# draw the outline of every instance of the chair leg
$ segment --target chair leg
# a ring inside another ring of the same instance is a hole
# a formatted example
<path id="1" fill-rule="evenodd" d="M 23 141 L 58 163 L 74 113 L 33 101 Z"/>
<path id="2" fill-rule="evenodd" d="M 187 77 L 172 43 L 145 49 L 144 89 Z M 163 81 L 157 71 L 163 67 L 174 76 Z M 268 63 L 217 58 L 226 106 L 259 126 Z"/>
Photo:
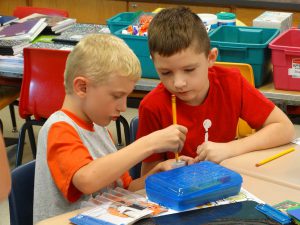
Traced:
<path id="1" fill-rule="evenodd" d="M 30 119 L 31 118 L 26 118 L 26 123 L 28 123 L 27 129 L 30 143 L 33 157 L 35 160 L 36 156 L 36 145 L 35 138 L 33 130 L 33 126 L 35 121 Z"/>
<path id="2" fill-rule="evenodd" d="M 27 128 L 27 123 L 25 122 L 21 128 L 19 135 L 18 146 L 17 145 L 16 159 L 15 166 L 17 167 L 21 165 L 22 163 L 23 152 L 24 148 L 25 136 Z"/>
<path id="3" fill-rule="evenodd" d="M 130 136 L 129 125 L 126 119 L 122 116 L 121 116 L 116 120 L 116 124 L 117 140 L 117 144 L 118 146 L 122 146 L 123 145 L 122 141 L 121 128 L 121 122 L 124 129 L 125 143 L 127 145 L 131 144 L 130 143 Z"/>
<path id="4" fill-rule="evenodd" d="M 117 139 L 117 146 L 122 146 L 123 145 L 122 142 L 121 130 L 120 123 L 121 123 L 119 119 L 119 117 L 116 121 L 116 125 Z"/>
<path id="5" fill-rule="evenodd" d="M 3 135 L 3 124 L 1 118 L 0 120 L 0 130 Z"/>
<path id="6" fill-rule="evenodd" d="M 126 119 L 122 116 L 121 115 L 118 119 L 122 124 L 124 129 L 125 141 L 126 145 L 129 145 L 130 143 L 130 132 L 129 125 Z"/>
<path id="7" fill-rule="evenodd" d="M 12 125 L 13 127 L 12 132 L 18 132 L 17 127 L 15 114 L 14 105 L 17 103 L 13 103 L 9 105 L 10 115 L 11 115 Z"/>

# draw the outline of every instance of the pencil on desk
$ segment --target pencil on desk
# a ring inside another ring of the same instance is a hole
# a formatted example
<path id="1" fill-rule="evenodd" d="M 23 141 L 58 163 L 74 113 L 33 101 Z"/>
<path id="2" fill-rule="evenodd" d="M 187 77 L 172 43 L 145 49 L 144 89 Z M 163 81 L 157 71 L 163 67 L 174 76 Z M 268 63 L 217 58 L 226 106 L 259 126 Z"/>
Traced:
<path id="1" fill-rule="evenodd" d="M 172 112 L 173 124 L 177 124 L 177 119 L 176 104 L 176 97 L 173 93 L 171 97 L 172 107 Z M 176 162 L 178 162 L 179 158 L 178 152 L 176 152 L 175 155 Z"/>
<path id="2" fill-rule="evenodd" d="M 290 148 L 281 152 L 280 151 L 277 155 L 276 153 L 275 155 L 265 159 L 260 162 L 256 164 L 256 167 L 260 166 L 273 160 L 282 156 L 291 152 L 295 150 L 295 148 L 293 147 L 291 148 Z"/>

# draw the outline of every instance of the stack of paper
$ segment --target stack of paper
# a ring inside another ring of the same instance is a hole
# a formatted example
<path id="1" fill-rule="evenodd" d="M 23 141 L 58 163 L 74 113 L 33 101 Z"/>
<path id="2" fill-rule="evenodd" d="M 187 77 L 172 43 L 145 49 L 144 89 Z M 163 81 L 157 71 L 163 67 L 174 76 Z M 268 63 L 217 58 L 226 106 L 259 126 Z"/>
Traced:
<path id="1" fill-rule="evenodd" d="M 26 40 L 0 40 L 0 55 L 15 55 L 23 52 L 23 48 L 30 46 L 30 42 Z"/>
<path id="2" fill-rule="evenodd" d="M 72 27 L 65 31 L 59 36 L 56 37 L 52 39 L 55 42 L 60 43 L 71 44 L 75 45 L 76 44 L 84 37 L 89 34 L 98 33 L 111 33 L 106 25 L 88 24 L 78 24 L 80 23 L 73 25 Z"/>

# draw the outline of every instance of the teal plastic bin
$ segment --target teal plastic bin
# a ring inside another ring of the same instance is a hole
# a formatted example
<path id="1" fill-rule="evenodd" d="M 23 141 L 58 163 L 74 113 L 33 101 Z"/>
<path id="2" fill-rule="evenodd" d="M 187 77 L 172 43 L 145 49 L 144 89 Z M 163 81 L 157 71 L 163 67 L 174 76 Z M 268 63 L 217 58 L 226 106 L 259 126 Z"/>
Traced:
<path id="1" fill-rule="evenodd" d="M 125 41 L 130 48 L 131 48 L 138 58 L 141 64 L 142 72 L 142 77 L 144 78 L 148 78 L 159 79 L 157 72 L 155 68 L 152 60 L 150 56 L 150 53 L 148 45 L 148 38 L 144 36 L 127 35 L 123 34 L 122 33 L 122 29 L 117 31 L 114 34 Z"/>
<path id="2" fill-rule="evenodd" d="M 271 73 L 271 51 L 268 47 L 268 44 L 278 35 L 280 31 L 278 29 L 270 28 L 248 27 L 230 26 L 220 26 L 209 34 L 211 42 L 211 48 L 216 47 L 219 51 L 217 61 L 228 62 L 249 63 L 252 67 L 254 72 L 255 84 L 256 88 L 260 86 L 270 77 Z"/>
<path id="3" fill-rule="evenodd" d="M 108 26 L 111 32 L 112 33 L 113 33 L 132 24 L 141 12 L 122 12 L 124 13 L 120 13 L 106 20 Z"/>

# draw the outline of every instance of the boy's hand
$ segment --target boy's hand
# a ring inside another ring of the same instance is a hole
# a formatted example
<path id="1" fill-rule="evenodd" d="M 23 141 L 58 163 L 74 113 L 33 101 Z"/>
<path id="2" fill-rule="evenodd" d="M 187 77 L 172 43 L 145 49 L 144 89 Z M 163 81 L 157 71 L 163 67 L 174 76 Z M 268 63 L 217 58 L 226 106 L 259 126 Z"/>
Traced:
<path id="1" fill-rule="evenodd" d="M 154 146 L 154 153 L 161 153 L 166 151 L 179 152 L 180 152 L 184 145 L 184 143 L 186 138 L 187 128 L 183 126 L 179 125 L 172 125 L 168 127 L 161 130 L 156 131 L 144 137 L 149 145 L 150 146 Z"/>
<path id="2" fill-rule="evenodd" d="M 157 167 L 156 169 L 157 171 L 155 172 L 160 172 L 169 170 L 173 169 L 173 164 L 177 161 L 174 159 L 170 159 L 159 163 L 156 167 Z M 186 165 L 190 165 L 195 163 L 195 162 L 194 158 L 193 158 L 186 156 L 181 156 L 180 155 L 179 160 L 187 162 L 186 163 Z"/>
<path id="3" fill-rule="evenodd" d="M 231 143 L 217 143 L 208 141 L 202 144 L 197 147 L 197 153 L 198 155 L 195 159 L 196 162 L 207 160 L 210 161 L 217 163 L 219 163 L 224 160 L 226 159 L 234 156 L 234 150 L 230 144 Z"/>

